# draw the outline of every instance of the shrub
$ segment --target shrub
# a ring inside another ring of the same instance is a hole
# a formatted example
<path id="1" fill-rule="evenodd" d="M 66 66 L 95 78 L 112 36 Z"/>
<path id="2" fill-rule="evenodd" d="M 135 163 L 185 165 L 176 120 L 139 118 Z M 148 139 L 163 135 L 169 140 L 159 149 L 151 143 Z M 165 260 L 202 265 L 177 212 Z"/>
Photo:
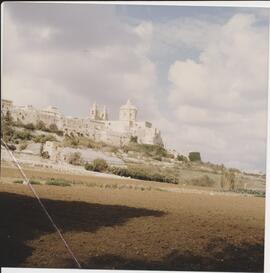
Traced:
<path id="1" fill-rule="evenodd" d="M 157 156 L 162 157 L 171 157 L 165 148 L 162 147 L 158 145 L 144 144 L 140 144 L 131 142 L 127 145 L 124 145 L 123 147 L 123 151 L 126 153 L 130 151 L 132 151 L 140 153 L 144 155 L 144 156 L 153 157 Z"/>
<path id="2" fill-rule="evenodd" d="M 119 176 L 130 177 L 136 179 L 153 181 L 162 182 L 172 183 L 177 184 L 177 180 L 175 177 L 163 174 L 163 173 L 157 170 L 154 170 L 151 168 L 129 166 L 128 168 L 124 168 L 114 167 L 109 168 L 109 172 Z"/>
<path id="3" fill-rule="evenodd" d="M 29 140 L 30 140 L 34 137 L 33 136 L 29 131 L 25 130 L 21 131 L 15 131 L 14 134 L 14 139 Z"/>
<path id="4" fill-rule="evenodd" d="M 59 131 L 56 131 L 56 134 L 59 136 L 63 136 L 64 134 L 65 133 L 61 130 L 57 130 Z"/>
<path id="5" fill-rule="evenodd" d="M 12 144 L 7 144 L 7 145 L 9 149 L 9 150 L 14 151 L 16 150 L 16 146 Z"/>
<path id="6" fill-rule="evenodd" d="M 13 123 L 13 119 L 9 110 L 8 109 L 6 113 L 3 117 L 4 122 L 8 125 L 12 125 Z"/>
<path id="7" fill-rule="evenodd" d="M 188 181 L 188 184 L 196 186 L 209 187 L 213 187 L 215 185 L 215 181 L 208 176 L 209 175 L 204 175 L 204 176 L 197 178 L 192 179 Z"/>
<path id="8" fill-rule="evenodd" d="M 41 157 L 45 159 L 49 159 L 50 157 L 49 153 L 46 151 L 42 151 L 41 153 Z"/>
<path id="9" fill-rule="evenodd" d="M 70 154 L 68 159 L 68 163 L 74 165 L 81 165 L 82 163 L 81 153 L 77 152 L 72 153 Z"/>
<path id="10" fill-rule="evenodd" d="M 13 181 L 13 183 L 18 184 L 23 184 L 23 180 L 17 180 Z"/>
<path id="11" fill-rule="evenodd" d="M 1 121 L 1 137 L 3 137 L 6 142 L 10 141 L 14 138 L 14 134 L 15 130 L 10 126 L 3 122 L 3 124 Z"/>
<path id="12" fill-rule="evenodd" d="M 189 155 L 189 160 L 192 161 L 201 161 L 201 157 L 199 152 L 190 152 Z"/>
<path id="13" fill-rule="evenodd" d="M 49 125 L 49 129 L 51 132 L 55 132 L 58 131 L 58 128 L 56 124 L 54 123 Z"/>
<path id="14" fill-rule="evenodd" d="M 56 179 L 52 178 L 46 181 L 46 185 L 62 186 L 71 186 L 71 183 L 63 179 Z"/>
<path id="15" fill-rule="evenodd" d="M 187 162 L 188 160 L 188 158 L 186 156 L 182 155 L 177 155 L 177 159 L 178 161 Z"/>
<path id="16" fill-rule="evenodd" d="M 160 156 L 154 156 L 153 159 L 158 161 L 162 161 L 162 157 Z"/>
<path id="17" fill-rule="evenodd" d="M 130 142 L 134 143 L 138 143 L 138 137 L 136 136 L 131 136 L 130 138 Z"/>
<path id="18" fill-rule="evenodd" d="M 33 185 L 39 185 L 42 183 L 36 180 L 30 180 L 29 182 Z"/>
<path id="19" fill-rule="evenodd" d="M 44 122 L 40 120 L 41 121 L 38 121 L 36 125 L 36 129 L 40 130 L 45 131 L 47 130 L 46 126 Z"/>
<path id="20" fill-rule="evenodd" d="M 24 126 L 23 122 L 19 119 L 18 120 L 18 117 L 16 122 L 14 122 L 14 126 L 19 127 L 24 127 Z"/>
<path id="21" fill-rule="evenodd" d="M 93 171 L 93 164 L 86 162 L 88 163 L 85 163 L 84 167 L 86 170 Z"/>
<path id="22" fill-rule="evenodd" d="M 110 146 L 112 147 L 108 147 L 108 151 L 112 153 L 117 153 L 118 152 L 118 148 L 114 146 Z"/>
<path id="23" fill-rule="evenodd" d="M 230 190 L 235 190 L 236 186 L 235 175 L 235 173 L 231 171 L 226 171 L 224 170 L 221 177 L 221 184 L 220 182 L 221 188 L 228 188 Z"/>
<path id="24" fill-rule="evenodd" d="M 26 142 L 22 142 L 19 147 L 20 152 L 21 151 L 26 149 L 28 145 Z"/>
<path id="25" fill-rule="evenodd" d="M 114 167 L 110 167 L 108 170 L 110 173 L 121 176 L 127 177 L 131 176 L 130 173 L 127 168 Z"/>
<path id="26" fill-rule="evenodd" d="M 108 169 L 108 165 L 106 161 L 105 160 L 101 158 L 98 158 L 94 160 L 92 164 L 93 166 L 93 171 L 102 172 L 106 171 Z"/>
<path id="27" fill-rule="evenodd" d="M 33 123 L 28 123 L 24 125 L 24 128 L 30 130 L 35 130 L 35 127 Z"/>
<path id="28" fill-rule="evenodd" d="M 75 138 L 72 138 L 70 141 L 71 146 L 73 146 L 77 147 L 79 143 L 79 140 Z"/>
<path id="29" fill-rule="evenodd" d="M 43 135 L 38 135 L 33 137 L 34 142 L 39 143 L 45 143 L 47 141 L 56 141 L 56 138 L 52 135 L 47 135 L 41 134 Z"/>

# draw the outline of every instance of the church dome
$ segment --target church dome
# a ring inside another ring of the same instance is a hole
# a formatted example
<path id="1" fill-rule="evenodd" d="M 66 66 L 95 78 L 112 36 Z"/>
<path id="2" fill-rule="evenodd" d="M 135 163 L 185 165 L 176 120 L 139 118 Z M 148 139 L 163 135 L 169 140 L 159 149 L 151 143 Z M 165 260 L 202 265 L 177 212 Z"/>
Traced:
<path id="1" fill-rule="evenodd" d="M 127 109 L 130 110 L 137 110 L 137 109 L 131 102 L 129 98 L 126 104 L 121 106 L 120 109 L 123 110 Z"/>
<path id="2" fill-rule="evenodd" d="M 51 106 L 49 106 L 44 110 L 52 113 L 55 113 L 59 114 L 59 111 L 57 107 Z"/>

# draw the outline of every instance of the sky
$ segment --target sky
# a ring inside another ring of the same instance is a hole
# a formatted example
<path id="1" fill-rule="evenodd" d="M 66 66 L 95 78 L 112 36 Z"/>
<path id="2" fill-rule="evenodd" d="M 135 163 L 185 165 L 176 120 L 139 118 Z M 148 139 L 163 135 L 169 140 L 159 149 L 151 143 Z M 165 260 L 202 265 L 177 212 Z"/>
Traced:
<path id="1" fill-rule="evenodd" d="M 107 106 L 110 120 L 118 119 L 119 107 L 129 99 L 138 107 L 138 120 L 147 120 L 160 129 L 166 147 L 185 154 L 191 151 L 199 151 L 203 160 L 248 171 L 265 171 L 266 165 L 268 66 L 268 27 L 269 23 L 268 10 L 260 8 L 201 7 L 89 4 L 4 2 L 3 8 L 3 43 L 2 98 L 10 99 L 19 105 L 32 105 L 38 108 L 43 108 L 49 105 L 57 106 L 63 114 L 70 116 L 86 117 L 93 102 Z"/>

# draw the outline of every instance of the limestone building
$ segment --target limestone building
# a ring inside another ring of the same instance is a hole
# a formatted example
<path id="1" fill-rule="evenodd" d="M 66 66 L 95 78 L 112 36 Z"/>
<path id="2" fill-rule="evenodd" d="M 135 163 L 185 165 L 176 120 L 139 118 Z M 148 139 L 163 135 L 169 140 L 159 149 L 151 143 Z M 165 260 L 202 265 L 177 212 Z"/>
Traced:
<path id="1" fill-rule="evenodd" d="M 26 106 L 20 106 L 14 105 L 12 101 L 8 100 L 1 100 L 1 111 L 5 114 L 9 111 L 14 120 L 18 122 L 36 124 L 40 121 L 43 121 L 48 128 L 52 124 L 56 124 L 56 126 L 66 134 L 70 134 L 70 133 L 83 135 L 91 138 L 97 141 L 102 141 L 106 143 L 121 146 L 130 141 L 131 137 L 136 137 L 138 142 L 144 144 L 150 144 L 163 146 L 160 130 L 153 127 L 151 123 L 146 121 L 137 121 L 137 108 L 128 99 L 127 103 L 120 107 L 119 116 L 119 120 L 110 120 L 107 109 L 105 105 L 101 110 L 95 102 L 89 111 L 89 116 L 83 118 L 69 117 L 64 116 L 56 107 L 50 106 L 42 110 L 39 110 L 30 105 Z"/>

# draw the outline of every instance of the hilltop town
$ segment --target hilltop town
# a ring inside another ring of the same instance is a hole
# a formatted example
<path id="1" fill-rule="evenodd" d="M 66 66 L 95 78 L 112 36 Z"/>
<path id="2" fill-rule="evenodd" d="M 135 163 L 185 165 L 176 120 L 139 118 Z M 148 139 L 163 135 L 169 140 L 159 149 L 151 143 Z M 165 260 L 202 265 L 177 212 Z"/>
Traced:
<path id="1" fill-rule="evenodd" d="M 18 106 L 13 104 L 13 101 L 9 100 L 1 100 L 2 111 L 5 116 L 7 112 L 9 112 L 14 121 L 25 124 L 31 123 L 35 125 L 41 122 L 48 127 L 55 126 L 65 134 L 69 134 L 82 135 L 91 138 L 96 141 L 102 141 L 111 145 L 122 146 L 126 144 L 130 141 L 131 137 L 136 138 L 137 142 L 143 144 L 159 145 L 163 147 L 163 143 L 159 129 L 153 127 L 151 123 L 147 121 L 137 121 L 137 108 L 128 100 L 126 104 L 122 105 L 119 112 L 119 120 L 110 120 L 106 106 L 105 105 L 101 111 L 96 103 L 94 103 L 89 112 L 89 116 L 83 118 L 67 117 L 62 114 L 57 107 L 50 106 L 42 110 L 38 110 L 31 105 L 25 106 Z"/>

